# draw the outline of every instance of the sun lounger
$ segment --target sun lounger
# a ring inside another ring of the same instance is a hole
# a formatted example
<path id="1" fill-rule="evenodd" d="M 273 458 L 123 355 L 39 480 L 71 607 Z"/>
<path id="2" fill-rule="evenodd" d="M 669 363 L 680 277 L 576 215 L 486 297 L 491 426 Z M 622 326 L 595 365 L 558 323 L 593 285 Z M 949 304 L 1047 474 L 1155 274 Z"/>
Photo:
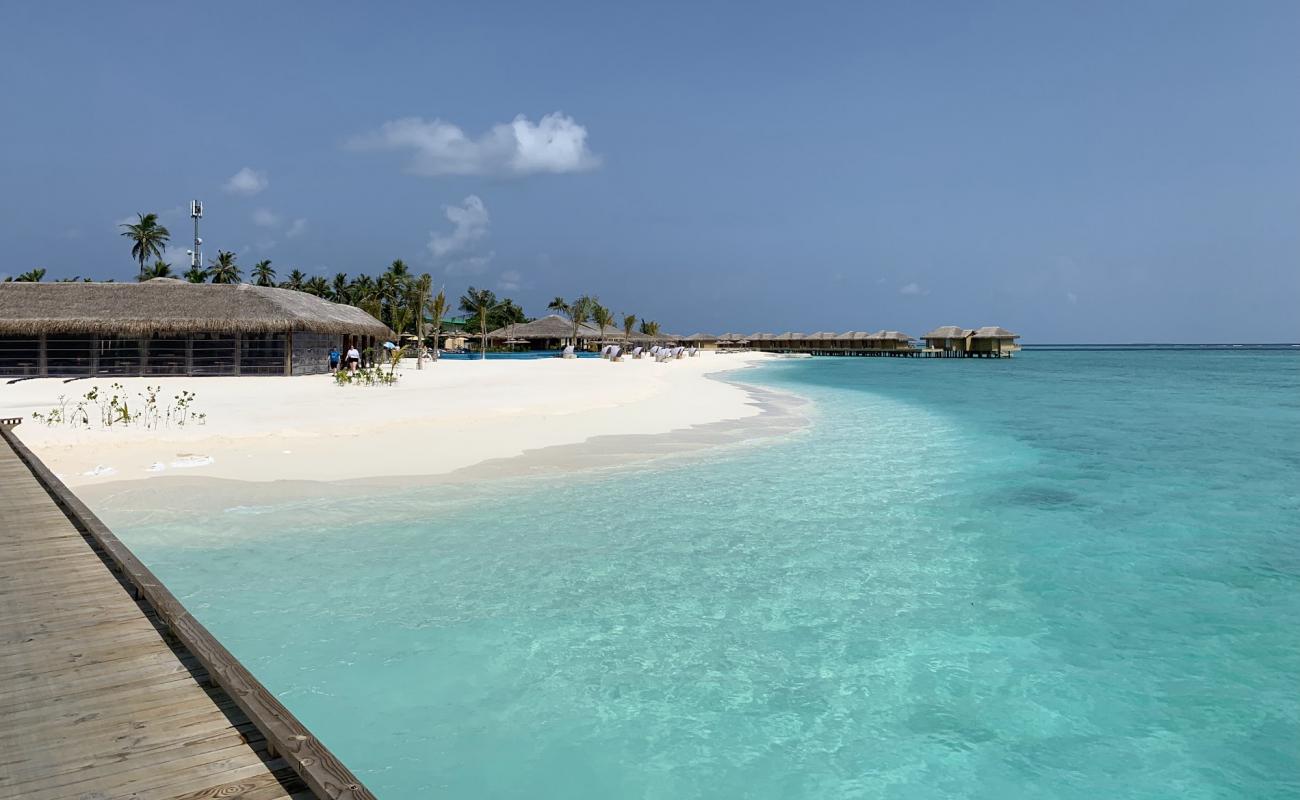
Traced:
<path id="1" fill-rule="evenodd" d="M 632 358 L 637 359 L 641 359 L 643 356 L 643 348 L 639 346 L 632 350 Z"/>
<path id="2" fill-rule="evenodd" d="M 568 359 L 572 358 L 576 358 L 575 349 L 573 345 L 569 345 L 564 348 L 562 355 L 562 357 Z"/>

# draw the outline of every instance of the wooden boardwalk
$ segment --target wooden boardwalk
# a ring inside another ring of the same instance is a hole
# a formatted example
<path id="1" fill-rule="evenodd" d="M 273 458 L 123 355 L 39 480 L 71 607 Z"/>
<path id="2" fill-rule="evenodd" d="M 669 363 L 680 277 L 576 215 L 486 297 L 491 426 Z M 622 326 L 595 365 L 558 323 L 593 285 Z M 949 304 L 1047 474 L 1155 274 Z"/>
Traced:
<path id="1" fill-rule="evenodd" d="M 251 800 L 286 798 L 370 798 L 371 794 L 234 659 L 70 492 L 5 429 L 0 429 L 0 798 L 103 800 L 110 798 L 245 798 Z"/>

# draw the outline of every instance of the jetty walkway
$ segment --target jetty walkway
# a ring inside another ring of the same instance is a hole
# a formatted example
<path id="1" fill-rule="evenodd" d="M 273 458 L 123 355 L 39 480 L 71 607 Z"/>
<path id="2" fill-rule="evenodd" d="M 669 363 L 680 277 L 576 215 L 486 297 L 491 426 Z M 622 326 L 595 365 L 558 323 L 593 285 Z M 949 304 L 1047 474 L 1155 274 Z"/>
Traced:
<path id="1" fill-rule="evenodd" d="M 16 437 L 11 427 L 0 425 L 0 798 L 30 800 L 136 798 L 205 798 L 365 800 L 372 794 L 202 626 L 150 572 Z"/>

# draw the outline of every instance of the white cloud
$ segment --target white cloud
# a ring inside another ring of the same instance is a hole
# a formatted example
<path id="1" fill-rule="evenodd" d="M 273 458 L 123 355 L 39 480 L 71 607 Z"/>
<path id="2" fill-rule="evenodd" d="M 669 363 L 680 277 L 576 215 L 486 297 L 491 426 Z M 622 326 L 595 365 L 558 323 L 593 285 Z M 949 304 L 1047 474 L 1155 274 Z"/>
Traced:
<path id="1" fill-rule="evenodd" d="M 303 234 L 307 228 L 307 218 L 296 218 L 291 224 L 285 232 L 286 237 L 290 238 L 294 238 Z"/>
<path id="2" fill-rule="evenodd" d="M 470 256 L 449 262 L 444 269 L 445 274 L 449 276 L 457 276 L 478 275 L 484 273 L 495 255 L 494 251 L 484 255 Z"/>
<path id="3" fill-rule="evenodd" d="M 602 160 L 587 148 L 587 129 L 561 112 L 544 115 L 536 124 L 519 114 L 509 123 L 499 123 L 478 138 L 469 137 L 459 126 L 436 119 L 428 121 L 416 116 L 385 122 L 378 131 L 352 139 L 349 143 L 354 149 L 408 151 L 412 154 L 406 170 L 420 176 L 470 175 L 521 176 L 538 173 L 568 173 L 595 169 Z"/>
<path id="4" fill-rule="evenodd" d="M 252 215 L 252 220 L 254 224 L 260 227 L 275 228 L 281 224 L 281 220 L 279 216 L 269 209 L 263 208 L 259 208 L 254 211 Z"/>
<path id="5" fill-rule="evenodd" d="M 446 234 L 431 232 L 428 244 L 428 248 L 437 260 L 452 254 L 465 251 L 470 245 L 486 236 L 489 228 L 489 215 L 481 199 L 475 195 L 468 195 L 460 205 L 444 206 L 444 214 L 453 226 L 453 230 Z"/>
<path id="6" fill-rule="evenodd" d="M 898 293 L 908 296 L 922 296 L 927 295 L 929 291 L 914 281 L 901 286 Z"/>
<path id="7" fill-rule="evenodd" d="M 253 170 L 249 167 L 244 167 L 232 176 L 224 185 L 225 192 L 250 196 L 255 195 L 267 188 L 269 182 L 265 172 Z"/>
<path id="8" fill-rule="evenodd" d="M 498 288 L 504 291 L 517 291 L 521 288 L 522 282 L 522 276 L 520 272 L 512 270 L 501 273 L 498 283 Z"/>

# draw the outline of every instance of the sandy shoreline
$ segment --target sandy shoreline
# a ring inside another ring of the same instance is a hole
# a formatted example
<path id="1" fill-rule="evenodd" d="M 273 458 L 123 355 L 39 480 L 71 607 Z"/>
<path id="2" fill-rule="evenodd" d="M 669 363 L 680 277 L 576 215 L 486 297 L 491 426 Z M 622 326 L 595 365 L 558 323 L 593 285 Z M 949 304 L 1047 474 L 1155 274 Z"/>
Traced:
<path id="1" fill-rule="evenodd" d="M 89 430 L 33 423 L 30 413 L 55 407 L 61 394 L 75 400 L 96 385 L 106 391 L 112 379 L 23 381 L 0 390 L 0 415 L 25 417 L 20 433 L 24 441 L 69 485 L 79 491 L 121 482 L 160 481 L 174 485 L 176 476 L 249 482 L 346 481 L 444 476 L 488 463 L 487 472 L 501 471 L 501 462 L 549 449 L 600 440 L 601 446 L 574 457 L 588 462 L 618 450 L 614 437 L 645 437 L 749 419 L 762 413 L 761 404 L 742 386 L 708 378 L 757 363 L 763 355 L 703 355 L 659 365 L 649 360 L 612 363 L 597 359 L 514 361 L 445 361 L 418 371 L 410 364 L 395 387 L 336 387 L 329 376 L 254 378 L 127 378 L 118 380 L 131 400 L 147 386 L 162 386 L 160 396 L 170 398 L 182 389 L 197 393 L 194 409 L 207 414 L 206 424 L 148 430 L 137 427 Z"/>

